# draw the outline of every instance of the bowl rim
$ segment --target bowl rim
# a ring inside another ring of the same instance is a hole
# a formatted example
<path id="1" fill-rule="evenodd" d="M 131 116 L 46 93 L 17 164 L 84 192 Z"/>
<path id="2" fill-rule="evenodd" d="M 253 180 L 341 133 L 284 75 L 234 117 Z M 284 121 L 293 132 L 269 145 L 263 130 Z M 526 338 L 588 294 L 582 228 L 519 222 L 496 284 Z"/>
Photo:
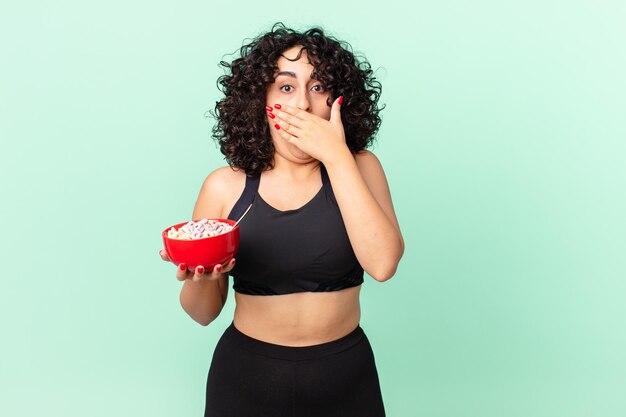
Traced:
<path id="1" fill-rule="evenodd" d="M 239 225 L 236 226 L 228 232 L 222 233 L 218 235 L 195 239 L 182 239 L 168 238 L 167 233 L 173 226 L 177 229 L 183 225 L 188 224 L 190 220 L 172 225 L 163 230 L 162 235 L 163 238 L 169 240 L 179 242 L 195 242 L 209 239 L 216 238 L 230 234 L 239 229 Z M 209 218 L 198 218 L 200 219 L 190 221 L 196 222 L 203 219 L 212 220 L 217 220 L 221 222 L 228 223 L 232 225 L 237 222 L 231 219 Z"/>

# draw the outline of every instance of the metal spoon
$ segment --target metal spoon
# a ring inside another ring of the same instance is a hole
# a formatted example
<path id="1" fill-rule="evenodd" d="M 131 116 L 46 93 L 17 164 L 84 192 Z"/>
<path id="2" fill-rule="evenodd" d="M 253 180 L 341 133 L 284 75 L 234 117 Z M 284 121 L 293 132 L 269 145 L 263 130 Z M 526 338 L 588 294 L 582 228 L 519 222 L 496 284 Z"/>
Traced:
<path id="1" fill-rule="evenodd" d="M 244 213 L 237 221 L 233 226 L 233 228 L 240 222 L 250 209 L 252 206 L 252 204 L 250 204 L 250 205 Z"/>

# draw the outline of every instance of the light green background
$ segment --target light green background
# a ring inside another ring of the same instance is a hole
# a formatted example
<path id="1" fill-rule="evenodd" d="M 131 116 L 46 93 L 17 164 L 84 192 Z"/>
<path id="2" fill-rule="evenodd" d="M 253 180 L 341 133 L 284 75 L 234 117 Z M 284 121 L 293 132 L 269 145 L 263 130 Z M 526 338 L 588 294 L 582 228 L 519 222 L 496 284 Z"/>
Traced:
<path id="1" fill-rule="evenodd" d="M 216 64 L 277 20 L 299 29 L 320 25 L 367 56 L 383 85 L 384 120 L 374 151 L 384 165 L 407 248 L 394 278 L 382 284 L 367 276 L 362 293 L 362 324 L 373 346 L 388 416 L 485 417 L 625 416 L 626 412 L 625 156 L 626 124 L 626 9 L 623 1 L 520 1 L 358 2 L 321 1 L 298 4 L 247 0 L 234 2 L 101 2 L 65 1 L 15 2 L 0 8 L 0 99 L 2 215 L 1 275 L 0 414 L 4 416 L 201 416 L 206 377 L 215 343 L 234 315 L 232 289 L 222 315 L 208 327 L 198 326 L 180 309 L 174 267 L 159 260 L 160 231 L 168 225 L 189 219 L 201 184 L 207 173 L 226 164 L 210 136 L 213 120 L 204 116 L 220 97 L 215 82 L 221 71 Z"/>

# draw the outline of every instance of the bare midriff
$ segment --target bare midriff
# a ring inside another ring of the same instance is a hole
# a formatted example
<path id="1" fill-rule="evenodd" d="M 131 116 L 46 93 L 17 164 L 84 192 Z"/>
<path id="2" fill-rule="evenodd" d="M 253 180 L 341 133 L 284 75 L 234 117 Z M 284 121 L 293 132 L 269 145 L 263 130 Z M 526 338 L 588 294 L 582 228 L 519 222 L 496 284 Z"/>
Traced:
<path id="1" fill-rule="evenodd" d="M 234 326 L 243 333 L 255 339 L 274 344 L 286 346 L 309 346 L 329 342 L 340 338 L 348 334 L 356 328 L 360 320 L 360 305 L 359 298 L 361 285 L 333 292 L 303 292 L 280 295 L 251 295 L 235 292 L 236 307 L 234 317 Z"/>

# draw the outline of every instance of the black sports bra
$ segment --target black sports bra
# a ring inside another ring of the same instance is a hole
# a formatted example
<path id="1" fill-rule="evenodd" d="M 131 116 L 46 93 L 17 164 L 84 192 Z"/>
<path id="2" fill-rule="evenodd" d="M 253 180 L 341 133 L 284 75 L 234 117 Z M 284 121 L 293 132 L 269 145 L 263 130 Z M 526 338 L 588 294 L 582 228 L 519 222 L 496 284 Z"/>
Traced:
<path id="1" fill-rule="evenodd" d="M 298 209 L 282 211 L 276 209 L 264 201 L 258 193 L 260 174 L 246 177 L 245 189 L 227 217 L 236 221 L 252 205 L 249 211 L 239 224 L 240 230 L 240 247 L 235 255 L 236 263 L 230 274 L 234 279 L 233 289 L 240 293 L 256 295 L 275 295 L 299 292 L 322 292 L 335 291 L 360 285 L 363 281 L 363 269 L 357 260 L 352 248 L 324 165 L 320 163 L 323 184 L 321 190 L 307 203 Z"/>

